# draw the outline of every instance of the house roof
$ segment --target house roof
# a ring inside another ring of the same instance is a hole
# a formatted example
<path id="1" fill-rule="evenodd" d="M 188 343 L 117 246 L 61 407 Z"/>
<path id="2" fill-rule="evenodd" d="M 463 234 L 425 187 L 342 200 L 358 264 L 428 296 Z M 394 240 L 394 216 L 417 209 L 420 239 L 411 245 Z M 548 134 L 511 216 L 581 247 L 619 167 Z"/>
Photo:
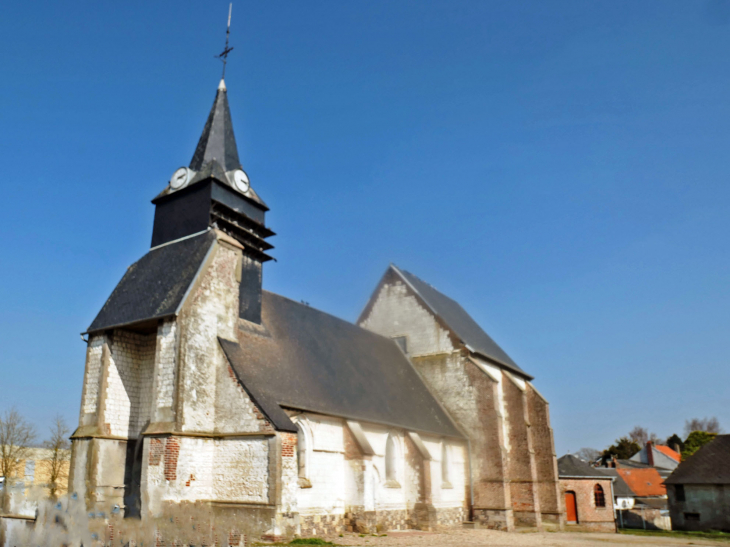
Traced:
<path id="1" fill-rule="evenodd" d="M 262 301 L 262 328 L 241 324 L 237 341 L 220 341 L 233 369 L 246 389 L 283 407 L 399 427 L 414 431 L 454 437 L 464 437 L 427 388 L 409 361 L 394 341 L 323 312 L 264 290 Z"/>
<path id="2" fill-rule="evenodd" d="M 562 478 L 593 478 L 610 479 L 598 469 L 593 467 L 582 459 L 572 454 L 567 454 L 557 460 L 559 477 Z"/>
<path id="3" fill-rule="evenodd" d="M 664 445 L 653 445 L 655 449 L 670 458 L 679 463 L 681 459 L 681 455 L 674 450 L 668 446 Z"/>
<path id="4" fill-rule="evenodd" d="M 730 484 L 730 435 L 717 435 L 714 440 L 702 447 L 678 466 L 665 482 L 668 484 Z"/>
<path id="5" fill-rule="evenodd" d="M 637 497 L 643 497 L 662 496 L 666 495 L 666 490 L 663 480 L 658 471 L 654 468 L 635 469 L 617 468 L 618 473 Z"/>
<path id="6" fill-rule="evenodd" d="M 616 468 L 596 468 L 604 475 L 614 478 L 613 487 L 614 497 L 635 497 L 635 493 L 631 490 Z"/>
<path id="7" fill-rule="evenodd" d="M 509 356 L 479 325 L 459 304 L 416 276 L 391 264 L 392 270 L 396 272 L 416 293 L 426 304 L 436 316 L 440 318 L 461 340 L 470 350 L 528 379 L 533 379 L 519 367 Z"/>
<path id="8" fill-rule="evenodd" d="M 175 314 L 202 264 L 207 253 L 216 238 L 214 230 L 210 230 L 192 237 L 185 238 L 152 249 L 139 260 L 130 266 L 88 329 L 89 333 L 120 326 L 158 319 Z"/>

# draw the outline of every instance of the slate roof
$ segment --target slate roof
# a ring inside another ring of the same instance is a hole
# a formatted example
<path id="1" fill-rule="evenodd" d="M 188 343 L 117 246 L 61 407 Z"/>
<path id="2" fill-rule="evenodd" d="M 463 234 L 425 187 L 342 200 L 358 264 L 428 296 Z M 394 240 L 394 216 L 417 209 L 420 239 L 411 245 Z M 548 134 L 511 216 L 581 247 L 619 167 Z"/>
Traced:
<path id="1" fill-rule="evenodd" d="M 597 468 L 595 468 L 580 458 L 571 454 L 567 454 L 557 460 L 559 477 L 562 478 L 597 478 L 610 479 Z"/>
<path id="2" fill-rule="evenodd" d="M 519 367 L 506 353 L 476 322 L 459 304 L 416 276 L 391 264 L 392 269 L 416 292 L 432 311 L 436 315 L 467 345 L 470 350 L 502 365 L 506 368 L 528 379 L 533 379 Z"/>
<path id="3" fill-rule="evenodd" d="M 203 233 L 152 249 L 139 260 L 130 266 L 86 332 L 90 333 L 111 328 L 170 316 L 175 314 L 203 262 L 206 255 L 216 237 L 213 229 Z"/>
<path id="4" fill-rule="evenodd" d="M 669 484 L 730 484 L 730 435 L 717 435 L 714 440 L 702 447 L 678 466 L 665 482 Z"/>
<path id="5" fill-rule="evenodd" d="M 207 162 L 216 161 L 226 172 L 241 168 L 227 96 L 227 90 L 222 79 L 217 91 L 215 99 L 197 146 L 189 166 L 193 171 L 200 171 Z"/>
<path id="6" fill-rule="evenodd" d="M 634 469 L 627 469 L 617 468 L 618 473 L 624 480 L 637 497 L 641 497 L 662 496 L 666 495 L 666 489 L 662 478 L 656 468 Z"/>
<path id="7" fill-rule="evenodd" d="M 194 174 L 191 180 L 187 183 L 186 188 L 205 180 L 213 179 L 223 183 L 235 192 L 260 205 L 268 211 L 268 207 L 251 186 L 246 193 L 241 192 L 233 182 L 232 177 L 232 172 L 242 168 L 238 153 L 227 95 L 227 89 L 222 79 L 216 92 L 215 99 L 195 151 L 189 165 Z M 161 198 L 175 192 L 169 185 L 151 201 L 154 203 Z"/>
<path id="8" fill-rule="evenodd" d="M 264 290 L 262 301 L 262 330 L 240 327 L 238 341 L 220 341 L 233 369 L 246 389 L 286 408 L 303 410 L 350 419 L 395 426 L 414 431 L 454 437 L 463 437 L 425 385 L 411 364 L 394 341 L 320 311 Z"/>

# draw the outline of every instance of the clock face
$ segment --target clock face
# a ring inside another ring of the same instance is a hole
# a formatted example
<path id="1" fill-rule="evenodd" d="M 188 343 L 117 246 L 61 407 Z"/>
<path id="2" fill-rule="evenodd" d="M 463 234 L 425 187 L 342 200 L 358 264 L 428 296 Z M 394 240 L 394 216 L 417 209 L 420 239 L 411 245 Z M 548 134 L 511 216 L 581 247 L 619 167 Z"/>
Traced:
<path id="1" fill-rule="evenodd" d="M 242 170 L 236 170 L 233 174 L 234 183 L 236 188 L 243 193 L 247 193 L 250 187 L 249 179 L 246 173 Z"/>
<path id="2" fill-rule="evenodd" d="M 175 171 L 170 180 L 170 186 L 175 190 L 179 189 L 183 187 L 189 182 L 190 174 L 190 170 L 185 167 L 181 167 Z"/>

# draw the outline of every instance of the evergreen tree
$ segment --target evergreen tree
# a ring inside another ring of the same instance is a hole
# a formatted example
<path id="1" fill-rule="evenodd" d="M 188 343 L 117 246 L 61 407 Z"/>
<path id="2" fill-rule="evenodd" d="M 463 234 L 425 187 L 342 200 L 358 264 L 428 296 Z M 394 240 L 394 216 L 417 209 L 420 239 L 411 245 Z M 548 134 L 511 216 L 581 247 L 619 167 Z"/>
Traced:
<path id="1" fill-rule="evenodd" d="M 703 446 L 714 440 L 717 434 L 704 431 L 692 431 L 684 442 L 684 446 L 681 454 L 683 461 L 692 455 Z"/>
<path id="2" fill-rule="evenodd" d="M 622 437 L 616 440 L 613 445 L 612 445 L 602 452 L 602 460 L 604 464 L 613 457 L 620 459 L 628 459 L 630 458 L 641 450 L 641 448 L 639 444 L 628 437 Z"/>

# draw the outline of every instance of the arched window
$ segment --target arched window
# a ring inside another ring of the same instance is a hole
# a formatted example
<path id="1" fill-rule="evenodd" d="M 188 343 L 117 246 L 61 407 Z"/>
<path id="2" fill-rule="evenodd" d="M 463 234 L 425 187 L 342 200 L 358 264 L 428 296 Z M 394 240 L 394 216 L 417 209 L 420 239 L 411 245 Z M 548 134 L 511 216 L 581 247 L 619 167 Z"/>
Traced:
<path id="1" fill-rule="evenodd" d="M 449 449 L 446 442 L 442 442 L 441 449 L 441 461 L 442 483 L 442 487 L 451 488 L 450 473 L 450 468 L 451 466 Z"/>
<path id="2" fill-rule="evenodd" d="M 307 465 L 308 455 L 307 451 L 308 447 L 306 434 L 301 423 L 297 423 L 297 456 L 298 474 L 299 478 L 306 479 L 308 467 Z"/>
<path id="3" fill-rule="evenodd" d="M 389 434 L 386 445 L 385 461 L 386 481 L 394 484 L 397 480 L 397 452 L 396 443 L 393 434 Z"/>
<path id="4" fill-rule="evenodd" d="M 606 504 L 605 499 L 604 491 L 600 484 L 596 484 L 594 488 L 594 498 L 596 507 L 605 507 Z"/>

